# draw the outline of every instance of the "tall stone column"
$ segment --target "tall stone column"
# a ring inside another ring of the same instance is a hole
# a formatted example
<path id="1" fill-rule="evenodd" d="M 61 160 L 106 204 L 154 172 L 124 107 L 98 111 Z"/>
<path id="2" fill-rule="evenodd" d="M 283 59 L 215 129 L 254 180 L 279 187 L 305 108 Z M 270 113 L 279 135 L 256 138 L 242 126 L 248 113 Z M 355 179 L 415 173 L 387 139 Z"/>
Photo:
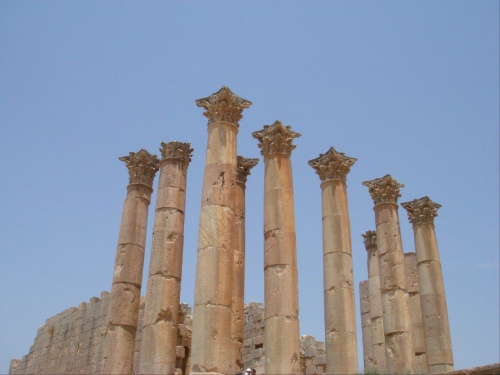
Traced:
<path id="1" fill-rule="evenodd" d="M 362 184 L 367 186 L 374 202 L 374 208 L 376 223 L 376 229 L 377 247 L 379 255 L 379 266 L 383 314 L 387 369 L 389 374 L 413 374 L 415 370 L 415 360 L 412 333 L 412 326 L 409 308 L 402 243 L 399 221 L 397 200 L 400 195 L 399 189 L 405 185 L 399 183 L 389 175 L 370 181 L 366 181 Z"/>
<path id="2" fill-rule="evenodd" d="M 102 373 L 107 374 L 131 374 L 133 370 L 133 363 L 135 343 L 135 338 L 138 322 L 146 236 L 148 209 L 152 192 L 152 183 L 159 164 L 159 159 L 142 148 L 138 153 L 131 152 L 128 156 L 119 158 L 125 162 L 129 172 L 129 184 L 123 210 L 119 236 L 110 299 L 111 299 L 108 318 L 108 331 L 103 352 L 104 364 Z"/>
<path id="3" fill-rule="evenodd" d="M 156 204 L 151 255 L 145 305 L 139 368 L 141 374 L 174 374 L 176 362 L 177 330 L 179 319 L 180 290 L 181 286 L 184 231 L 185 201 L 186 195 L 187 168 L 191 160 L 192 150 L 189 143 L 174 142 L 161 143 L 160 151 L 162 155 Z"/>
<path id="4" fill-rule="evenodd" d="M 368 254 L 369 297 L 371 329 L 372 359 L 372 364 L 373 370 L 381 374 L 386 373 L 386 354 L 384 330 L 383 318 L 382 299 L 380 284 L 380 278 L 379 263 L 377 247 L 376 232 L 368 230 L 363 236 L 366 250 Z"/>
<path id="5" fill-rule="evenodd" d="M 417 266 L 420 285 L 420 296 L 423 319 L 428 369 L 429 375 L 453 370 L 453 357 L 447 307 L 442 273 L 434 225 L 434 219 L 441 205 L 433 202 L 428 196 L 401 204 L 407 211 L 409 219 L 413 225 L 417 262 Z"/>
<path id="6" fill-rule="evenodd" d="M 199 228 L 195 294 L 193 321 L 191 368 L 192 373 L 210 372 L 224 374 L 232 374 L 231 361 L 231 325 L 233 282 L 233 262 L 234 201 L 236 188 L 237 144 L 238 122 L 242 117 L 242 111 L 252 103 L 237 96 L 225 86 L 209 97 L 197 100 L 197 105 L 206 109 L 205 115 L 208 119 L 208 137 L 203 186 Z"/>
<path id="7" fill-rule="evenodd" d="M 370 307 L 369 280 L 359 282 L 360 298 L 360 303 L 361 321 L 362 331 L 364 370 L 365 373 L 369 373 L 373 371 L 373 355 L 372 351 L 373 349 L 371 337 L 371 330 Z"/>
<path id="8" fill-rule="evenodd" d="M 298 287 L 298 280 L 293 189 L 292 172 L 290 157 L 292 150 L 296 148 L 292 143 L 294 138 L 300 137 L 299 133 L 293 132 L 289 126 L 285 126 L 278 120 L 271 126 L 265 125 L 263 130 L 252 133 L 253 137 L 258 140 L 265 163 L 264 212 L 264 265 L 265 287 L 265 350 L 266 354 L 265 369 L 265 374 L 282 375 L 300 374 L 300 359 Z"/>
<path id="9" fill-rule="evenodd" d="M 417 374 L 427 374 L 427 363 L 424 332 L 423 325 L 423 321 L 420 298 L 419 279 L 418 277 L 416 253 L 412 252 L 404 254 L 407 283 L 407 287 L 409 295 L 409 300 L 410 312 L 412 320 L 413 334 L 413 339 L 415 354 L 416 370 Z"/>
<path id="10" fill-rule="evenodd" d="M 231 363 L 234 369 L 238 370 L 243 367 L 242 354 L 242 350 L 244 334 L 244 297 L 245 275 L 245 196 L 246 182 L 251 169 L 258 163 L 259 159 L 248 159 L 238 155 L 237 160 L 236 189 L 235 192 L 235 211 L 234 234 L 233 244 L 234 248 L 233 281 L 232 311 L 231 322 Z"/>
<path id="11" fill-rule="evenodd" d="M 309 161 L 309 165 L 315 169 L 321 180 L 322 202 L 323 246 L 324 297 L 326 360 L 328 374 L 354 374 L 358 373 L 355 303 L 353 275 L 351 235 L 346 186 L 346 176 L 357 159 L 348 157 L 331 147 L 328 151 L 317 158 Z"/>

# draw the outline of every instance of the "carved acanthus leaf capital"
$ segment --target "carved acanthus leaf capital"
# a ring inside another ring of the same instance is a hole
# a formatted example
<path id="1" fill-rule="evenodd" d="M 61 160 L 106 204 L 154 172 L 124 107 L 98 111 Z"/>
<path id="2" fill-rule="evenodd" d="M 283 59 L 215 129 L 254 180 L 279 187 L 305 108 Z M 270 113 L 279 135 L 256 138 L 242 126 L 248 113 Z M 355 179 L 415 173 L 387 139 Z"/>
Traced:
<path id="1" fill-rule="evenodd" d="M 253 132 L 251 135 L 259 141 L 258 147 L 261 149 L 261 153 L 263 156 L 267 156 L 271 154 L 283 154 L 289 157 L 291 155 L 291 151 L 297 147 L 292 144 L 294 138 L 298 138 L 302 134 L 292 131 L 290 126 L 285 126 L 278 120 L 272 125 L 264 125 L 264 129 L 259 131 Z"/>
<path id="2" fill-rule="evenodd" d="M 314 168 L 322 181 L 329 180 L 341 180 L 346 184 L 346 177 L 350 170 L 350 168 L 357 160 L 356 158 L 348 157 L 343 153 L 337 152 L 332 146 L 325 154 L 321 154 L 318 158 L 313 159 L 308 162 L 311 167 Z"/>
<path id="3" fill-rule="evenodd" d="M 243 117 L 242 112 L 244 108 L 249 108 L 252 102 L 242 98 L 233 93 L 227 86 L 223 86 L 219 91 L 208 97 L 196 100 L 197 106 L 205 109 L 206 111 L 202 114 L 207 117 L 209 124 L 214 122 L 223 121 L 230 122 L 237 126 L 239 121 Z"/>
<path id="4" fill-rule="evenodd" d="M 193 150 L 190 143 L 186 143 L 175 141 L 167 143 L 161 142 L 161 146 L 160 151 L 163 159 L 178 159 L 188 163 L 191 161 L 192 154 Z"/>
<path id="5" fill-rule="evenodd" d="M 369 249 L 377 246 L 376 235 L 376 231 L 367 230 L 365 234 L 362 234 L 363 239 L 364 237 L 364 242 L 366 250 L 370 250 Z"/>
<path id="6" fill-rule="evenodd" d="M 434 222 L 434 217 L 438 216 L 437 212 L 441 205 L 432 201 L 427 195 L 425 197 L 408 202 L 402 203 L 401 202 L 401 206 L 407 210 L 408 218 L 410 223 L 415 224 L 425 224 Z"/>
<path id="7" fill-rule="evenodd" d="M 259 161 L 259 159 L 253 158 L 245 158 L 239 155 L 237 157 L 237 172 L 236 177 L 238 182 L 245 184 L 247 180 L 248 175 L 251 175 L 250 171 L 253 167 L 257 165 Z"/>
<path id="8" fill-rule="evenodd" d="M 136 153 L 130 151 L 129 156 L 121 157 L 118 159 L 125 162 L 129 172 L 129 184 L 143 184 L 152 187 L 155 175 L 159 168 L 159 160 L 156 155 L 152 155 L 144 149 L 142 149 Z"/>
<path id="9" fill-rule="evenodd" d="M 382 203 L 397 203 L 398 199 L 401 195 L 399 191 L 401 187 L 404 187 L 404 184 L 401 184 L 394 179 L 389 175 L 369 181 L 362 182 L 363 185 L 369 187 L 369 192 L 373 200 L 375 205 Z"/>

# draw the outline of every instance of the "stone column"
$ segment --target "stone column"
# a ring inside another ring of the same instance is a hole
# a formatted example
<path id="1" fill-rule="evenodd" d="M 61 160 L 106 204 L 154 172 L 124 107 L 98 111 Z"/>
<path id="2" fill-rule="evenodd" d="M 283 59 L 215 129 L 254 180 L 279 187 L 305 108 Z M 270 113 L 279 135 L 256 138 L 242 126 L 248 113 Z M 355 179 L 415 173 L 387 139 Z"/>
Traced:
<path id="1" fill-rule="evenodd" d="M 192 340 L 191 373 L 210 372 L 224 374 L 235 372 L 231 367 L 231 323 L 233 280 L 233 262 L 234 200 L 236 187 L 237 145 L 238 122 L 242 117 L 242 111 L 252 103 L 237 96 L 225 86 L 209 97 L 197 100 L 197 105 L 206 109 L 204 115 L 208 117 L 208 137 L 203 186 L 199 228 L 194 311 Z"/>
<path id="2" fill-rule="evenodd" d="M 366 250 L 368 254 L 369 297 L 370 309 L 371 331 L 372 355 L 372 362 L 373 370 L 381 374 L 387 373 L 386 358 L 386 354 L 384 330 L 383 318 L 382 299 L 380 284 L 380 280 L 379 263 L 377 247 L 376 232 L 368 230 L 363 236 Z"/>
<path id="3" fill-rule="evenodd" d="M 360 294 L 360 302 L 361 320 L 362 332 L 363 348 L 364 370 L 365 373 L 369 373 L 373 371 L 373 361 L 371 333 L 370 305 L 369 286 L 369 279 L 364 281 L 360 282 L 359 286 Z"/>
<path id="4" fill-rule="evenodd" d="M 129 171 L 129 184 L 127 188 L 127 195 L 124 205 L 116 255 L 112 286 L 111 290 L 106 342 L 103 354 L 104 362 L 102 374 L 131 374 L 133 370 L 133 363 L 135 343 L 135 338 L 138 322 L 146 236 L 148 209 L 152 192 L 152 183 L 159 164 L 159 159 L 142 148 L 137 154 L 132 152 L 126 157 L 121 157 L 120 160 L 124 161 Z"/>
<path id="5" fill-rule="evenodd" d="M 309 161 L 309 165 L 315 169 L 321 180 L 322 200 L 323 246 L 324 298 L 326 359 L 327 369 L 327 374 L 358 374 L 355 302 L 353 278 L 351 235 L 346 186 L 346 176 L 357 159 L 348 157 L 331 147 L 328 151 L 317 158 Z"/>
<path id="6" fill-rule="evenodd" d="M 401 205 L 407 210 L 410 221 L 413 225 L 417 262 L 417 266 L 420 285 L 420 296 L 423 320 L 427 358 L 428 370 L 429 375 L 453 370 L 453 356 L 446 300 L 442 273 L 434 225 L 434 219 L 441 205 L 433 202 L 427 196 Z"/>
<path id="7" fill-rule="evenodd" d="M 400 184 L 389 175 L 370 181 L 366 181 L 362 184 L 367 186 L 374 202 L 374 208 L 376 223 L 376 232 L 382 300 L 387 369 L 389 374 L 413 374 L 415 370 L 415 360 L 413 344 L 411 316 L 410 317 L 402 244 L 399 221 L 397 200 L 400 195 L 399 189 L 405 185 Z"/>
<path id="8" fill-rule="evenodd" d="M 193 151 L 190 147 L 190 143 L 182 143 L 174 141 L 166 144 L 162 142 L 160 150 L 162 157 L 160 164 L 160 170 L 154 223 L 153 236 L 144 314 L 140 358 L 140 374 L 174 374 L 176 365 L 177 329 L 179 319 L 180 290 L 181 286 L 184 231 L 184 224 L 187 170 Z"/>
<path id="9" fill-rule="evenodd" d="M 419 281 L 417 269 L 417 264 L 416 253 L 412 252 L 404 254 L 407 283 L 407 288 L 409 296 L 409 304 L 413 330 L 413 339 L 415 354 L 416 370 L 417 374 L 427 374 L 427 363 L 423 322 L 420 298 Z"/>
<path id="10" fill-rule="evenodd" d="M 250 170 L 258 163 L 259 159 L 248 159 L 238 155 L 237 160 L 236 189 L 235 192 L 235 210 L 234 235 L 233 243 L 234 251 L 233 278 L 232 313 L 231 320 L 231 364 L 236 371 L 243 367 L 242 352 L 244 333 L 244 296 L 245 274 L 245 193 L 247 177 L 250 173 Z"/>
<path id="11" fill-rule="evenodd" d="M 258 140 L 265 163 L 264 212 L 264 264 L 265 286 L 265 350 L 266 354 L 265 369 L 266 374 L 281 375 L 300 374 L 300 360 L 298 286 L 298 280 L 292 172 L 290 157 L 292 150 L 297 147 L 292 144 L 293 139 L 299 137 L 298 133 L 292 131 L 290 126 L 284 126 L 280 121 L 276 121 L 272 126 L 265 125 L 263 130 L 252 133 L 253 137 Z"/>

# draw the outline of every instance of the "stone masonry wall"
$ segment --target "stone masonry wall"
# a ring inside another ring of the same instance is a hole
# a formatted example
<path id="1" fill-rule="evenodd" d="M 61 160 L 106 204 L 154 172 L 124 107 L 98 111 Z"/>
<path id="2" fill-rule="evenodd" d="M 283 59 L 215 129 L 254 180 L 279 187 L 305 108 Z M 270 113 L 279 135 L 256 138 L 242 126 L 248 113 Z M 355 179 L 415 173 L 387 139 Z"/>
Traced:
<path id="1" fill-rule="evenodd" d="M 38 329 L 36 338 L 28 353 L 21 360 L 13 359 L 10 365 L 9 374 L 95 374 L 99 373 L 103 365 L 102 351 L 104 339 L 107 333 L 107 318 L 110 301 L 108 292 L 101 292 L 101 298 L 93 297 L 88 303 L 84 302 L 80 304 L 78 308 L 72 307 L 50 318 Z M 178 373 L 189 374 L 189 365 L 188 357 L 191 340 L 191 327 L 190 306 L 181 303 L 180 309 L 177 354 L 177 361 Z M 144 312 L 144 304 L 141 303 L 139 323 L 136 339 L 135 363 L 138 363 L 139 353 L 142 335 L 142 319 Z M 138 370 L 135 365 L 134 371 Z"/>
<path id="2" fill-rule="evenodd" d="M 36 338 L 28 353 L 21 359 L 12 359 L 8 374 L 98 374 L 103 366 L 102 349 L 104 340 L 107 333 L 107 317 L 110 301 L 108 292 L 102 292 L 100 298 L 92 297 L 88 303 L 82 302 L 78 308 L 72 307 L 50 318 L 38 329 Z M 245 321 L 243 351 L 243 357 L 244 367 L 255 368 L 258 374 L 264 374 L 265 368 L 264 333 L 264 307 L 262 303 L 252 302 L 245 306 Z M 301 365 L 301 373 L 307 375 L 324 374 L 326 367 L 324 342 L 316 341 L 313 336 L 304 335 L 300 337 Z M 192 320 L 190 307 L 186 304 L 181 304 L 180 309 L 178 333 L 176 373 L 188 375 L 190 367 L 191 330 Z M 142 324 L 144 312 L 144 304 L 141 300 L 139 324 L 136 336 L 136 346 L 134 360 L 134 372 L 137 372 L 142 338 Z"/>

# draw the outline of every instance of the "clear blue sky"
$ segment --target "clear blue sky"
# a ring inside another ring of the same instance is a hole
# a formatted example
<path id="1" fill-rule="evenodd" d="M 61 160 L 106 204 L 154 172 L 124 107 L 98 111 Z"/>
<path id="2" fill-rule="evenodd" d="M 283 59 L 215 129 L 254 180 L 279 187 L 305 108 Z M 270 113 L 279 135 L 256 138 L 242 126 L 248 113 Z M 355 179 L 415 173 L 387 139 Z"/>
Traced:
<path id="1" fill-rule="evenodd" d="M 456 368 L 499 362 L 499 2 L 481 1 L 233 2 L 153 2 L 36 2 L 0 1 L 0 194 L 2 201 L 0 220 L 0 282 L 4 297 L 0 307 L 0 372 L 7 372 L 10 359 L 26 355 L 38 329 L 48 317 L 110 289 L 119 227 L 128 178 L 125 166 L 118 158 L 143 147 L 156 154 L 161 142 L 176 140 L 193 143 L 194 155 L 188 174 L 182 301 L 193 304 L 198 222 L 206 144 L 206 120 L 194 102 L 226 85 L 243 98 L 253 101 L 240 123 L 238 153 L 246 157 L 261 157 L 251 133 L 278 119 L 302 135 L 292 156 L 297 231 L 301 332 L 324 340 L 320 180 L 306 162 L 332 147 L 358 159 L 347 178 L 351 222 L 357 311 L 359 317 L 358 283 L 367 278 L 366 255 L 360 234 L 374 227 L 373 203 L 363 182 L 389 173 L 404 185 L 400 203 L 427 195 L 442 206 L 435 221 L 447 296 Z M 263 301 L 263 161 L 247 180 L 247 258 L 246 301 Z M 399 208 L 404 251 L 414 251 L 413 234 L 404 209 Z M 151 205 L 147 249 L 149 254 L 155 201 Z"/>

